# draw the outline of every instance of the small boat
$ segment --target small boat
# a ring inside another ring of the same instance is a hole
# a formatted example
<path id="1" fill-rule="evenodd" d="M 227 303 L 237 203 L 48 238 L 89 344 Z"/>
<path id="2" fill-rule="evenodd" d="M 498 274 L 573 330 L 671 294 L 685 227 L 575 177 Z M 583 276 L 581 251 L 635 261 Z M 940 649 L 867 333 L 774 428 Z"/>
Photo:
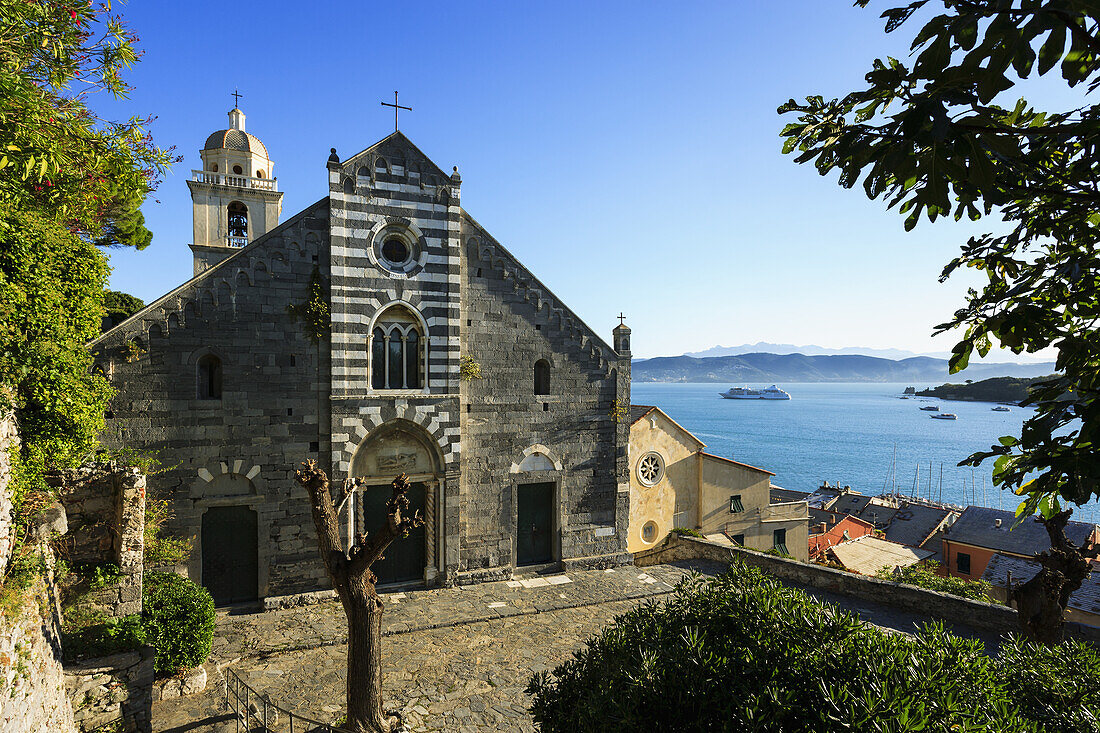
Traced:
<path id="1" fill-rule="evenodd" d="M 938 412 L 940 408 L 936 405 L 926 405 L 928 406 L 923 406 L 918 409 L 925 411 L 933 411 Z"/>
<path id="2" fill-rule="evenodd" d="M 953 413 L 939 413 L 935 414 L 929 416 L 934 419 L 951 420 L 957 420 L 957 415 Z"/>
<path id="3" fill-rule="evenodd" d="M 1009 407 L 1005 406 L 997 406 L 992 408 L 992 411 L 1003 412 L 1009 412 L 1011 411 Z"/>

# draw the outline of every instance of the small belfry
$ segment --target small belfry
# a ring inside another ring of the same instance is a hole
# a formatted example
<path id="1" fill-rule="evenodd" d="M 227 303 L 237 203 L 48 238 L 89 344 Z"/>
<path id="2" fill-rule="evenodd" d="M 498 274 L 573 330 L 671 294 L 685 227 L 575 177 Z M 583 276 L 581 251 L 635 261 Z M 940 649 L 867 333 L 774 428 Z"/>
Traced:
<path id="1" fill-rule="evenodd" d="M 193 203 L 193 242 L 190 246 L 194 254 L 194 276 L 223 260 L 237 250 L 279 225 L 283 192 L 279 191 L 267 149 L 256 136 L 245 131 L 246 116 L 236 104 L 241 95 L 234 91 L 235 106 L 229 113 L 230 127 L 210 134 L 201 152 L 202 170 L 192 170 L 188 183 Z"/>

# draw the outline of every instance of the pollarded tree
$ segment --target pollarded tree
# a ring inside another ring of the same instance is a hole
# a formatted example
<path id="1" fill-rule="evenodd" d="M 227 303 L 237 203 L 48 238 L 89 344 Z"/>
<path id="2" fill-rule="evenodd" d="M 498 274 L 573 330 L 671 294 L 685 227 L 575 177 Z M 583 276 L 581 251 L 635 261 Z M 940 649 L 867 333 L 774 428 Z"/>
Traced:
<path id="1" fill-rule="evenodd" d="M 349 553 L 344 551 L 340 536 L 339 525 L 327 474 L 310 459 L 296 473 L 296 478 L 309 494 L 321 557 L 346 614 L 348 623 L 347 681 L 346 694 L 347 728 L 356 733 L 380 733 L 391 730 L 396 719 L 385 717 L 382 706 L 381 683 L 381 623 L 384 606 L 375 589 L 376 577 L 370 568 L 395 540 L 407 536 L 410 530 L 423 525 L 419 512 L 409 517 L 408 482 L 404 473 L 392 481 L 392 495 L 387 504 L 387 522 L 371 535 L 357 535 Z"/>
<path id="2" fill-rule="evenodd" d="M 1063 532 L 1072 510 L 1100 495 L 1100 189 L 1100 105 L 1086 105 L 1083 91 L 1100 87 L 1100 3 L 1092 0 L 921 0 L 885 10 L 886 32 L 893 32 L 917 14 L 925 21 L 913 39 L 911 66 L 893 58 L 873 61 L 866 88 L 830 102 L 819 96 L 782 104 L 778 112 L 799 117 L 783 129 L 784 153 L 796 153 L 796 163 L 813 162 L 823 176 L 837 170 L 840 185 L 849 188 L 861 183 L 867 195 L 904 214 L 907 231 L 921 218 L 1001 216 L 1009 231 L 972 237 L 943 271 L 941 282 L 962 266 L 980 271 L 988 279 L 981 290 L 969 290 L 966 304 L 935 332 L 966 329 L 950 360 L 952 372 L 964 369 L 973 350 L 984 356 L 995 343 L 1016 353 L 1056 348 L 1059 375 L 1039 383 L 1026 402 L 1037 407 L 1018 436 L 1007 436 L 989 450 L 969 456 L 962 465 L 975 465 L 994 457 L 994 483 L 1025 498 L 1016 512 L 1021 522 L 1037 513 L 1051 536 L 1053 548 L 1039 557 L 1043 570 L 1019 592 L 1020 624 L 1027 635 L 1050 644 L 1061 638 L 1065 602 L 1088 574 L 1091 551 L 1068 542 Z M 1082 90 L 1080 106 L 1051 112 L 1037 110 L 1025 100 L 1003 102 L 1018 81 L 1058 69 L 1068 87 Z M 942 4 L 940 15 L 928 12 Z"/>

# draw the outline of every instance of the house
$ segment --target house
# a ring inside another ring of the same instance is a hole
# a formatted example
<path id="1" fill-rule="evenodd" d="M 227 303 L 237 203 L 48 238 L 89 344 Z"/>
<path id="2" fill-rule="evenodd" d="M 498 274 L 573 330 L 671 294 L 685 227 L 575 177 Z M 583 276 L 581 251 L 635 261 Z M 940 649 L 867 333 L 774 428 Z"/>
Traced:
<path id="1" fill-rule="evenodd" d="M 944 565 L 950 575 L 971 580 L 981 579 L 991 559 L 998 553 L 1027 559 L 1050 548 L 1050 539 L 1044 527 L 1029 517 L 1014 528 L 1015 512 L 983 507 L 971 506 L 966 508 L 952 525 L 942 531 L 942 556 Z M 1079 546 L 1088 546 L 1100 540 L 1100 532 L 1095 524 L 1069 521 L 1065 531 L 1068 540 Z"/>
<path id="2" fill-rule="evenodd" d="M 742 546 L 765 551 L 775 549 L 807 561 L 808 511 L 806 501 L 770 502 L 772 472 L 705 452 L 704 443 L 655 406 L 632 405 L 630 409 L 630 429 L 628 459 L 630 470 L 630 505 L 627 535 L 627 551 L 634 552 L 650 548 L 676 527 L 694 529 L 705 534 L 722 534 Z"/>
<path id="3" fill-rule="evenodd" d="M 826 551 L 826 556 L 843 566 L 846 570 L 866 575 L 874 575 L 882 569 L 892 569 L 912 565 L 927 559 L 931 556 L 931 552 L 898 544 L 869 535 L 833 546 Z"/>
<path id="4" fill-rule="evenodd" d="M 810 507 L 808 549 L 810 559 L 821 559 L 829 548 L 847 541 L 873 534 L 876 529 L 872 523 L 852 516 Z"/>
<path id="5" fill-rule="evenodd" d="M 853 491 L 846 491 L 837 496 L 836 499 L 821 507 L 837 513 L 851 515 L 871 523 L 878 529 L 886 529 L 897 510 L 896 504 L 890 499 L 868 496 Z"/>
<path id="6" fill-rule="evenodd" d="M 940 531 L 950 526 L 959 516 L 959 512 L 948 508 L 920 503 L 904 502 L 892 517 L 884 532 L 884 538 L 890 541 L 909 546 L 921 548 Z"/>
<path id="7" fill-rule="evenodd" d="M 988 563 L 981 579 L 987 581 L 993 586 L 991 594 L 997 600 L 1008 603 L 1008 586 L 1017 586 L 1030 580 L 1040 571 L 1041 565 L 1036 561 L 1001 553 L 995 553 Z M 1095 626 L 1100 626 L 1100 573 L 1094 570 L 1085 580 L 1080 588 L 1070 596 L 1065 614 L 1065 619 Z"/>

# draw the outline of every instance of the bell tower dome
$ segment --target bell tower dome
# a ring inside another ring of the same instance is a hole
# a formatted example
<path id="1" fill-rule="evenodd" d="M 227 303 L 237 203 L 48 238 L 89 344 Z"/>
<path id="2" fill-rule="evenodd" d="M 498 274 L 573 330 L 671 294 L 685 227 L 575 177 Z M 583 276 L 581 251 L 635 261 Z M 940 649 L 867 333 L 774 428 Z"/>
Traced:
<path id="1" fill-rule="evenodd" d="M 188 183 L 193 203 L 193 230 L 194 276 L 220 262 L 237 250 L 277 226 L 281 212 L 282 196 L 273 173 L 273 164 L 263 143 L 245 130 L 246 115 L 236 106 L 229 113 L 230 127 L 210 134 L 201 152 L 202 170 L 192 170 Z"/>

